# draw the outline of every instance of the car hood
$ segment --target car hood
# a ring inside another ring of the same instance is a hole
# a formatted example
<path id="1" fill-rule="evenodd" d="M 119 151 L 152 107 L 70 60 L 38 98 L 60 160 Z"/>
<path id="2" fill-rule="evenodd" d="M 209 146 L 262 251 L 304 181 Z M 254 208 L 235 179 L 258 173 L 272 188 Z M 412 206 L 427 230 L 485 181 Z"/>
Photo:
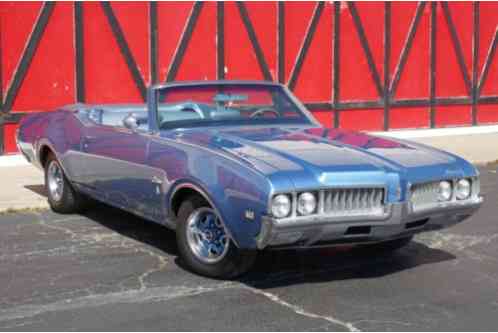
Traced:
<path id="1" fill-rule="evenodd" d="M 263 128 L 237 127 L 224 129 L 214 128 L 193 129 L 177 131 L 173 135 L 176 140 L 215 150 L 229 157 L 237 159 L 252 166 L 273 179 L 276 186 L 284 179 L 291 181 L 295 188 L 313 188 L 320 186 L 351 184 L 385 184 L 387 180 L 392 183 L 409 182 L 414 183 L 444 178 L 463 177 L 474 170 L 470 165 L 456 156 L 431 148 L 413 143 L 379 137 L 357 132 L 343 130 L 319 128 Z"/>

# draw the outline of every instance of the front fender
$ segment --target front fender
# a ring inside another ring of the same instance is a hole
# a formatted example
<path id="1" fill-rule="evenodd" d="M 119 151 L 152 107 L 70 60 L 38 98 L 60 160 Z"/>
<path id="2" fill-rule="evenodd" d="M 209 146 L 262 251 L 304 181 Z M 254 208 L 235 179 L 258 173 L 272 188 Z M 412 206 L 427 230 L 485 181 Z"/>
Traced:
<path id="1" fill-rule="evenodd" d="M 255 237 L 260 233 L 262 217 L 266 214 L 268 198 L 271 192 L 271 185 L 266 177 L 235 162 L 219 158 L 211 158 L 203 161 L 202 168 L 194 168 L 193 173 L 188 177 L 178 179 L 171 184 L 170 190 L 166 197 L 169 207 L 174 196 L 178 191 L 184 188 L 190 188 L 200 193 L 210 204 L 220 217 L 228 233 L 239 248 L 252 249 L 256 248 Z"/>

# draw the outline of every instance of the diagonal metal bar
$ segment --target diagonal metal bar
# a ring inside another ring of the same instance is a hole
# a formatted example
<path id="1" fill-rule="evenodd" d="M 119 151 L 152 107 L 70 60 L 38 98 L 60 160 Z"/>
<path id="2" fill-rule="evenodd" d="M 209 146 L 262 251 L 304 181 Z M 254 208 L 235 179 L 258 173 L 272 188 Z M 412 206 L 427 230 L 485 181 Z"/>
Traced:
<path id="1" fill-rule="evenodd" d="M 158 83 L 158 27 L 157 6 L 157 2 L 149 2 L 149 43 L 150 51 L 149 49 L 150 75 L 150 79 L 153 84 Z"/>
<path id="2" fill-rule="evenodd" d="M 294 66 L 291 72 L 288 84 L 289 89 L 292 90 L 294 89 L 305 59 L 312 41 L 320 18 L 323 12 L 324 6 L 324 1 L 319 1 L 316 6 L 313 13 L 310 24 L 306 33 L 303 43 L 299 52 Z"/>
<path id="3" fill-rule="evenodd" d="M 448 25 L 452 42 L 459 66 L 469 97 L 472 93 L 472 88 L 471 81 L 469 77 L 465 62 L 461 45 L 457 32 L 450 12 L 449 7 L 447 2 L 442 2 L 441 5 L 443 10 L 444 16 Z"/>
<path id="4" fill-rule="evenodd" d="M 350 11 L 357 32 L 359 37 L 361 46 L 365 53 L 372 77 L 378 93 L 379 97 L 382 98 L 384 94 L 382 85 L 379 73 L 376 67 L 370 47 L 359 15 L 356 6 L 354 2 L 348 2 L 348 7 Z"/>
<path id="5" fill-rule="evenodd" d="M 101 6 L 108 21 L 115 39 L 118 45 L 133 79 L 136 86 L 139 91 L 141 96 L 144 101 L 146 100 L 146 87 L 135 60 L 132 54 L 128 44 L 125 38 L 121 27 L 115 15 L 109 2 L 101 2 Z"/>
<path id="6" fill-rule="evenodd" d="M 413 44 L 414 39 L 422 17 L 426 3 L 424 2 L 419 2 L 417 6 L 415 15 L 412 21 L 409 29 L 408 36 L 401 52 L 400 59 L 395 69 L 395 72 L 389 88 L 390 92 L 390 98 L 393 98 L 397 89 L 400 79 L 404 69 Z"/>
<path id="7" fill-rule="evenodd" d="M 270 71 L 265 59 L 262 49 L 259 43 L 253 26 L 248 14 L 246 6 L 243 2 L 237 1 L 236 3 L 241 17 L 254 51 L 264 78 L 267 81 L 274 81 Z"/>
<path id="8" fill-rule="evenodd" d="M 495 32 L 495 34 L 490 47 L 488 51 L 481 75 L 477 86 L 477 94 L 478 98 L 481 94 L 481 92 L 483 87 L 486 82 L 489 72 L 490 67 L 495 56 L 496 51 L 498 42 L 498 28 Z"/>
<path id="9" fill-rule="evenodd" d="M 173 57 L 173 60 L 170 65 L 167 74 L 166 78 L 166 82 L 174 81 L 178 72 L 179 68 L 184 56 L 200 14 L 204 3 L 202 2 L 195 2 L 189 17 L 184 31 L 181 37 L 180 43 Z"/>
<path id="10" fill-rule="evenodd" d="M 24 79 L 40 41 L 47 24 L 55 6 L 55 2 L 45 2 L 41 10 L 27 44 L 17 67 L 14 72 L 14 76 L 10 85 L 7 91 L 3 107 L 3 112 L 9 112 L 11 109 L 21 85 Z"/>

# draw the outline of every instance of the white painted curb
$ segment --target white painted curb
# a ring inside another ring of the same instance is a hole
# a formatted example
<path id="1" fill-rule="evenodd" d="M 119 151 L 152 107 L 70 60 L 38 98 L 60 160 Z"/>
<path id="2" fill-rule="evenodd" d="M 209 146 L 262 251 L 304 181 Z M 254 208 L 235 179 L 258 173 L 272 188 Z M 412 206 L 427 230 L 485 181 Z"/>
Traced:
<path id="1" fill-rule="evenodd" d="M 399 130 L 376 132 L 369 132 L 369 134 L 386 136 L 403 139 L 421 138 L 432 137 L 456 136 L 465 135 L 472 135 L 487 134 L 498 133 L 498 125 L 490 125 L 488 126 L 458 127 L 452 128 L 423 129 L 409 130 Z"/>
<path id="2" fill-rule="evenodd" d="M 30 165 L 28 161 L 25 158 L 25 157 L 20 154 L 15 154 L 17 155 L 12 155 L 0 156 L 0 167 L 7 167 L 22 166 L 26 166 Z"/>

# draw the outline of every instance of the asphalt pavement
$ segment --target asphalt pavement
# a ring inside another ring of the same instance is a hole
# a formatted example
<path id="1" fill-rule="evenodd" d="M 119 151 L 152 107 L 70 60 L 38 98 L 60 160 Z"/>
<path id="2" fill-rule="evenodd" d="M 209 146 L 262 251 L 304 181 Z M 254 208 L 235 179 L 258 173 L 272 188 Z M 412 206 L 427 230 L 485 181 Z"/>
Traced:
<path id="1" fill-rule="evenodd" d="M 185 270 L 177 256 L 174 232 L 104 205 L 97 205 L 83 215 L 59 215 L 49 211 L 1 214 L 0 222 L 0 330 L 44 331 L 77 330 L 93 331 L 124 330 L 211 330 L 224 331 L 295 330 L 304 331 L 315 330 L 478 331 L 498 329 L 498 173 L 496 165 L 481 168 L 481 184 L 485 202 L 480 211 L 472 218 L 447 230 L 421 234 L 407 247 L 392 255 L 383 255 L 352 250 L 348 248 L 297 251 L 262 252 L 252 272 L 237 281 L 218 281 L 197 276 Z"/>

